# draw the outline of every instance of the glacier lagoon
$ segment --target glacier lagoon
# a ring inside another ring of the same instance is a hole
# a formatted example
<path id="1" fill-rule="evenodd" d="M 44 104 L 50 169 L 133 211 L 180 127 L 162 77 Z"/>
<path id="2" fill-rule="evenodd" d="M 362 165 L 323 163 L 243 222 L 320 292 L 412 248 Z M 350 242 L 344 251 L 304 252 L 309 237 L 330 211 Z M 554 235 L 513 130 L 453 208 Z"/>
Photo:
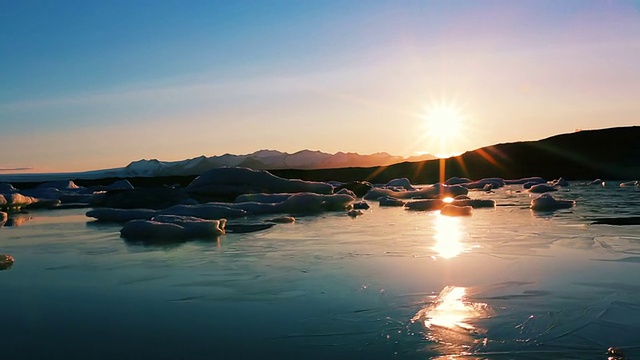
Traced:
<path id="1" fill-rule="evenodd" d="M 96 223 L 85 216 L 86 209 L 35 211 L 17 216 L 13 227 L 0 228 L 0 252 L 15 256 L 15 266 L 0 273 L 0 302 L 2 353 L 11 358 L 121 359 L 290 358 L 321 359 L 396 358 L 400 359 L 461 358 L 574 358 L 578 359 L 633 358 L 640 356 L 640 277 L 634 276 L 640 265 L 640 226 L 590 225 L 594 218 L 640 215 L 640 192 L 637 187 L 622 188 L 613 183 L 605 187 L 572 185 L 553 194 L 557 199 L 577 200 L 574 208 L 538 214 L 527 209 L 532 196 L 511 184 L 492 193 L 470 192 L 471 197 L 497 200 L 496 209 L 475 209 L 470 217 L 446 217 L 435 211 L 408 211 L 401 208 L 384 208 L 371 201 L 372 207 L 354 219 L 339 211 L 298 218 L 295 224 L 280 224 L 261 232 L 225 235 L 216 240 L 199 240 L 178 244 L 150 244 L 126 242 L 118 235 L 122 225 Z M 243 220 L 252 223 L 263 221 L 261 216 Z"/>

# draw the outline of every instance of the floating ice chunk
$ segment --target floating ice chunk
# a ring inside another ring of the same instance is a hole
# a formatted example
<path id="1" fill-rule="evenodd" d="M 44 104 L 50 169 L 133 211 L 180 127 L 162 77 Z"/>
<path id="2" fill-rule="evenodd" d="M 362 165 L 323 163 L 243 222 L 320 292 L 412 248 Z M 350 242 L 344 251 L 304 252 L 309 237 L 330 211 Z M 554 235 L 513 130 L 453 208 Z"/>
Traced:
<path id="1" fill-rule="evenodd" d="M 225 227 L 227 220 L 223 218 L 218 220 L 206 220 L 194 217 L 173 215 L 157 215 L 152 220 L 154 221 L 179 225 L 186 229 L 189 237 L 198 237 L 219 236 L 225 234 Z"/>
<path id="2" fill-rule="evenodd" d="M 217 237 L 225 233 L 224 231 L 226 219 L 214 220 L 205 220 L 189 217 L 171 216 L 173 217 L 160 216 L 158 220 L 133 220 L 126 223 L 120 232 L 122 237 L 126 239 L 137 239 L 151 241 L 183 241 L 190 238 L 206 238 Z"/>
<path id="3" fill-rule="evenodd" d="M 103 208 L 89 210 L 85 216 L 94 218 L 100 221 L 122 223 L 133 220 L 150 220 L 159 213 L 157 210 L 145 209 L 125 209 Z"/>
<path id="4" fill-rule="evenodd" d="M 19 193 L 12 193 L 10 194 L 0 195 L 0 209 L 19 209 L 36 203 L 40 200 L 30 196 L 26 196 Z"/>
<path id="5" fill-rule="evenodd" d="M 473 180 L 466 178 L 453 177 L 448 179 L 445 182 L 446 185 L 459 185 L 473 182 Z"/>
<path id="6" fill-rule="evenodd" d="M 527 177 L 525 178 L 505 180 L 504 179 L 506 185 L 517 185 L 521 184 L 532 183 L 533 185 L 547 182 L 544 178 L 538 177 Z"/>
<path id="7" fill-rule="evenodd" d="M 344 188 L 343 188 L 336 192 L 336 194 L 345 194 L 353 197 L 354 199 L 362 196 L 359 196 L 352 191 L 348 189 Z"/>
<path id="8" fill-rule="evenodd" d="M 240 195 L 235 199 L 235 203 L 249 202 L 270 203 L 279 203 L 284 201 L 291 197 L 291 193 L 282 194 L 280 193 L 276 194 L 258 193 L 253 193 L 251 194 L 244 194 Z"/>
<path id="9" fill-rule="evenodd" d="M 523 188 L 525 189 L 529 189 L 533 187 L 534 186 L 541 184 L 542 183 L 536 182 L 530 181 L 532 182 L 526 182 L 523 184 Z M 546 185 L 546 182 L 545 183 Z"/>
<path id="10" fill-rule="evenodd" d="M 365 201 L 360 201 L 352 204 L 354 210 L 355 209 L 361 209 L 365 210 L 370 208 L 370 205 Z"/>
<path id="11" fill-rule="evenodd" d="M 385 196 L 378 199 L 379 201 L 379 205 L 382 206 L 397 207 L 401 207 L 405 205 L 405 201 L 392 197 L 389 196 Z"/>
<path id="12" fill-rule="evenodd" d="M 496 204 L 495 200 L 487 199 L 460 199 L 456 197 L 451 204 L 452 205 L 465 207 L 463 206 L 469 206 L 473 208 L 495 208 Z"/>
<path id="13" fill-rule="evenodd" d="M 628 182 L 624 182 L 620 184 L 620 187 L 637 187 L 639 186 L 639 182 L 637 181 L 630 181 Z"/>
<path id="14" fill-rule="evenodd" d="M 399 178 L 388 181 L 383 187 L 388 188 L 392 188 L 410 190 L 416 190 L 411 184 L 408 178 Z"/>
<path id="15" fill-rule="evenodd" d="M 605 182 L 602 179 L 598 178 L 588 183 L 587 185 L 596 185 L 605 186 Z"/>
<path id="16" fill-rule="evenodd" d="M 441 212 L 442 215 L 453 216 L 468 216 L 472 214 L 472 209 L 474 209 L 470 206 L 461 206 L 450 204 L 446 204 L 442 207 Z"/>
<path id="17" fill-rule="evenodd" d="M 428 199 L 424 200 L 419 200 L 405 203 L 405 209 L 410 210 L 425 211 L 440 210 L 444 207 L 445 203 L 442 199 Z"/>
<path id="18" fill-rule="evenodd" d="M 56 181 L 46 182 L 41 184 L 36 187 L 36 189 L 47 189 L 51 188 L 59 190 L 76 190 L 82 188 L 77 185 L 71 180 L 64 180 L 62 181 Z"/>
<path id="19" fill-rule="evenodd" d="M 459 185 L 455 185 L 449 186 L 441 184 L 436 184 L 434 185 L 426 186 L 420 189 L 411 191 L 394 191 L 390 189 L 378 188 L 374 188 L 368 193 L 364 197 L 365 200 L 377 200 L 382 197 L 391 197 L 401 199 L 409 199 L 413 198 L 428 199 L 433 199 L 441 197 L 453 197 L 459 195 L 465 195 L 468 193 L 468 189 Z"/>
<path id="20" fill-rule="evenodd" d="M 15 260 L 11 255 L 7 254 L 0 254 L 0 270 L 6 270 L 10 268 L 14 264 Z"/>
<path id="21" fill-rule="evenodd" d="M 176 215 L 198 217 L 196 218 L 211 220 L 223 218 L 232 218 L 243 217 L 247 215 L 247 211 L 239 208 L 232 208 L 233 204 L 201 204 L 197 205 L 176 205 L 163 210 L 158 214 L 165 215 Z"/>
<path id="22" fill-rule="evenodd" d="M 531 203 L 530 208 L 535 211 L 551 211 L 561 209 L 570 208 L 575 205 L 575 201 L 569 200 L 559 200 L 555 199 L 552 195 L 548 194 L 544 194 L 539 197 L 532 200 Z"/>
<path id="23" fill-rule="evenodd" d="M 128 180 L 124 179 L 122 179 L 114 182 L 106 187 L 107 190 L 129 190 L 134 189 L 134 187 Z"/>
<path id="24" fill-rule="evenodd" d="M 528 191 L 531 193 L 541 193 L 557 191 L 558 190 L 554 187 L 550 185 L 544 184 L 536 184 L 538 185 L 533 185 Z"/>
<path id="25" fill-rule="evenodd" d="M 252 170 L 247 168 L 233 167 L 223 167 L 209 170 L 205 172 L 190 183 L 186 189 L 188 193 L 193 195 L 214 197 L 252 193 L 289 193 L 308 192 L 320 194 L 329 194 L 333 193 L 333 186 L 327 183 L 306 181 L 295 179 L 294 180 L 278 177 L 266 171 L 260 170 Z"/>
<path id="26" fill-rule="evenodd" d="M 363 197 L 369 190 L 373 188 L 373 186 L 371 183 L 364 181 L 352 181 L 354 182 L 345 183 L 338 186 L 335 188 L 339 191 L 345 189 L 352 191 L 356 197 Z"/>
<path id="27" fill-rule="evenodd" d="M 505 182 L 504 179 L 498 178 L 485 178 L 480 180 L 479 180 L 468 183 L 462 185 L 468 189 L 482 189 L 487 185 L 491 185 L 492 188 L 497 188 L 495 189 L 505 186 Z"/>
<path id="28" fill-rule="evenodd" d="M 551 185 L 553 186 L 560 187 L 566 187 L 570 185 L 568 181 L 562 177 L 559 178 L 553 181 Z"/>
<path id="29" fill-rule="evenodd" d="M 14 187 L 13 186 L 12 184 L 8 183 L 0 182 L 0 194 L 4 194 L 18 192 L 19 190 Z"/>
<path id="30" fill-rule="evenodd" d="M 282 203 L 280 209 L 284 212 L 295 214 L 296 213 L 312 213 L 326 211 L 339 211 L 343 210 L 355 200 L 355 198 L 346 194 L 323 195 L 311 193 L 298 193 L 293 195 Z"/>

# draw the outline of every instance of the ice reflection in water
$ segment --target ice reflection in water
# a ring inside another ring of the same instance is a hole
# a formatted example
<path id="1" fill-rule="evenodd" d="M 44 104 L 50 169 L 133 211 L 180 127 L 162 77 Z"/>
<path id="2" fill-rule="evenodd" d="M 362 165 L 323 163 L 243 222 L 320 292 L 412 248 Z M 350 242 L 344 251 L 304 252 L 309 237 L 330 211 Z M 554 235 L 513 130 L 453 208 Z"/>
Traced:
<path id="1" fill-rule="evenodd" d="M 434 218 L 434 226 L 436 231 L 434 235 L 435 243 L 432 249 L 437 252 L 437 255 L 442 258 L 447 259 L 455 257 L 467 250 L 462 242 L 463 238 L 463 232 L 461 229 L 461 219 L 456 217 L 442 216 L 444 215 L 437 214 Z"/>
<path id="2" fill-rule="evenodd" d="M 466 287 L 446 286 L 435 300 L 416 314 L 410 321 L 422 323 L 426 329 L 426 338 L 443 347 L 437 351 L 442 354 L 455 355 L 466 355 L 486 345 L 487 340 L 483 335 L 485 331 L 475 326 L 474 321 L 491 316 L 491 311 L 487 304 L 469 301 L 466 297 Z"/>

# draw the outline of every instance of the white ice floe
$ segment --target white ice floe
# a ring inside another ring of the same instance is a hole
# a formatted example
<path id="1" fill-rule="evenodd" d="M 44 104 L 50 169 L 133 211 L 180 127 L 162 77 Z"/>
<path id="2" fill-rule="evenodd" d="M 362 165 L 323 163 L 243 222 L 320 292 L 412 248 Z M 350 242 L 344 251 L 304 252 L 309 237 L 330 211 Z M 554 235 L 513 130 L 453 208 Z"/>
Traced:
<path id="1" fill-rule="evenodd" d="M 468 193 L 468 189 L 459 185 L 454 185 L 450 186 L 442 184 L 437 184 L 433 185 L 427 186 L 417 190 L 397 191 L 384 188 L 372 188 L 363 198 L 367 200 L 377 200 L 382 197 L 391 197 L 399 199 L 432 199 L 449 196 L 452 197 L 459 195 L 465 195 Z"/>
<path id="2" fill-rule="evenodd" d="M 566 187 L 570 185 L 568 181 L 562 177 L 559 178 L 552 181 L 551 185 L 557 187 Z"/>
<path id="3" fill-rule="evenodd" d="M 221 235 L 225 234 L 225 229 L 226 219 L 212 220 L 205 220 L 197 218 L 185 216 L 172 216 L 162 215 L 153 218 L 152 220 L 133 220 L 126 223 L 120 231 L 122 237 L 128 239 L 136 239 L 154 241 L 170 240 L 171 241 L 184 240 L 192 238 L 215 238 Z"/>
<path id="4" fill-rule="evenodd" d="M 61 181 L 56 181 L 46 182 L 41 184 L 36 187 L 36 189 L 47 189 L 51 188 L 61 190 L 76 190 L 82 188 L 77 185 L 71 180 L 63 180 Z"/>
<path id="5" fill-rule="evenodd" d="M 416 190 L 411 184 L 408 178 L 399 178 L 388 181 L 383 187 L 386 188 L 397 189 L 412 190 Z"/>
<path id="6" fill-rule="evenodd" d="M 445 182 L 446 185 L 459 185 L 473 182 L 474 181 L 468 178 L 452 177 L 448 179 Z"/>
<path id="7" fill-rule="evenodd" d="M 186 189 L 189 194 L 209 195 L 212 196 L 234 194 L 261 193 L 287 193 L 308 192 L 320 194 L 331 194 L 333 191 L 333 186 L 327 183 L 298 180 L 299 179 L 287 179 L 276 176 L 266 171 L 251 170 L 247 168 L 233 167 L 226 167 L 209 170 L 205 172 L 190 183 Z"/>
<path id="8" fill-rule="evenodd" d="M 544 194 L 536 198 L 531 201 L 530 209 L 537 211 L 551 211 L 561 209 L 571 208 L 575 205 L 575 201 L 571 200 L 561 200 L 555 199 L 552 195 L 548 194 Z"/>
<path id="9" fill-rule="evenodd" d="M 554 187 L 550 185 L 546 184 L 537 184 L 530 187 L 528 191 L 531 193 L 543 193 L 556 191 L 558 190 Z"/>
<path id="10" fill-rule="evenodd" d="M 381 197 L 378 199 L 380 207 L 381 206 L 394 207 L 400 207 L 404 206 L 406 202 L 402 200 L 393 197 L 387 196 L 383 196 L 385 197 Z"/>
<path id="11" fill-rule="evenodd" d="M 460 184 L 468 189 L 483 189 L 486 185 L 490 185 L 492 189 L 496 189 L 505 186 L 505 182 L 504 179 L 500 178 L 486 178 L 479 180 L 468 183 L 462 184 Z"/>
<path id="12" fill-rule="evenodd" d="M 628 182 L 624 182 L 620 184 L 620 187 L 637 187 L 639 186 L 639 182 L 637 181 L 630 181 Z"/>
<path id="13" fill-rule="evenodd" d="M 504 179 L 506 185 L 523 185 L 528 183 L 532 185 L 538 184 L 545 183 L 548 181 L 541 177 L 527 177 L 525 178 L 505 180 Z M 529 187 L 525 187 L 525 188 L 529 188 L 530 186 Z"/>

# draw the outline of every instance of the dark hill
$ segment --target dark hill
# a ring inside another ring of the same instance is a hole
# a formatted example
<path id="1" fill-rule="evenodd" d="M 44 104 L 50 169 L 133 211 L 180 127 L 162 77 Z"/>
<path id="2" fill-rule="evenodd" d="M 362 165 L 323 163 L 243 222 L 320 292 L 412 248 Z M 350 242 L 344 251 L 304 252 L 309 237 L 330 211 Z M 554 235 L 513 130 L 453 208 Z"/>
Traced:
<path id="1" fill-rule="evenodd" d="M 413 183 L 433 183 L 439 181 L 441 165 L 445 167 L 445 178 L 456 176 L 477 179 L 489 177 L 497 177 L 512 179 L 533 176 L 539 176 L 549 179 L 564 177 L 571 180 L 600 178 L 608 180 L 640 179 L 640 126 L 633 126 L 595 130 L 587 130 L 554 136 L 543 140 L 500 144 L 486 147 L 465 153 L 459 156 L 446 159 L 397 164 L 384 167 L 312 170 L 274 170 L 273 173 L 282 177 L 321 181 L 332 180 L 343 181 L 366 180 L 376 183 L 383 183 L 395 178 L 406 177 Z"/>

